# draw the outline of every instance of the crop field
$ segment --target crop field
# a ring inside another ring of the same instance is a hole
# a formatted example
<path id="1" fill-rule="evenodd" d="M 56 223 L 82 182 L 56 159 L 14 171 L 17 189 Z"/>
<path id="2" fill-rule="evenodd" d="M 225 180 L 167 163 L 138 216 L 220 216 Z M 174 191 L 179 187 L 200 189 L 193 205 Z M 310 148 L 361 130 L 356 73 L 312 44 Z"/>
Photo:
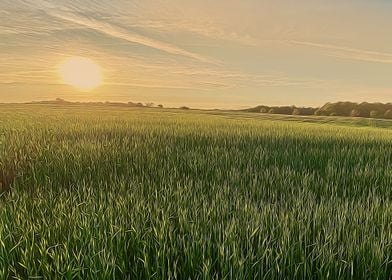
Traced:
<path id="1" fill-rule="evenodd" d="M 0 279 L 181 279 L 389 279 L 392 275 L 392 122 L 379 120 L 276 116 L 234 112 L 124 108 L 83 106 L 0 105 L 0 265 Z"/>

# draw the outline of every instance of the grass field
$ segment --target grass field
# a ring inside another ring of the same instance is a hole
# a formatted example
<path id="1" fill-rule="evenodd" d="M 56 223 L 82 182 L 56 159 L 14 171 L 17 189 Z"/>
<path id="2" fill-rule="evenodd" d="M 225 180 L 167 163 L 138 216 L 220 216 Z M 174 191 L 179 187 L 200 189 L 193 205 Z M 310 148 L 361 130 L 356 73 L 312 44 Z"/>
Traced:
<path id="1" fill-rule="evenodd" d="M 15 105 L 0 105 L 0 176 L 4 193 L 0 195 L 0 279 L 55 278 L 78 279 L 314 279 L 387 279 L 392 275 L 392 122 L 360 119 L 316 118 L 300 118 L 240 113 L 94 107 L 62 107 Z"/>

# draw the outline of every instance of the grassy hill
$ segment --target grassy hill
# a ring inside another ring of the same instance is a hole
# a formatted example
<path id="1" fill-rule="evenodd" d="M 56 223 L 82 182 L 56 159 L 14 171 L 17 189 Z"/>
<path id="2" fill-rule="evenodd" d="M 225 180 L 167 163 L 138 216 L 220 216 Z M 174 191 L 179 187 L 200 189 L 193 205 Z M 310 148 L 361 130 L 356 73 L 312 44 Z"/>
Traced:
<path id="1" fill-rule="evenodd" d="M 283 116 L 237 112 L 151 109 L 147 108 L 113 108 L 106 106 L 0 105 L 0 173 L 3 192 L 0 197 L 0 279 L 33 277 L 79 279 L 149 279 L 388 279 L 392 274 L 392 130 L 392 122 L 355 118 Z"/>

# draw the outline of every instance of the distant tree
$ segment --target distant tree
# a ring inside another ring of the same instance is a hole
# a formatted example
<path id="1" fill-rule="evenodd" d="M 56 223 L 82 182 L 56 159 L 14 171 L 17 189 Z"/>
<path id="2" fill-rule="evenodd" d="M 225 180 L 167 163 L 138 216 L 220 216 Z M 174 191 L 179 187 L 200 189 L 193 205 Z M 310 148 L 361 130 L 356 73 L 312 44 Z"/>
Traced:
<path id="1" fill-rule="evenodd" d="M 338 102 L 336 103 L 327 103 L 319 109 L 317 111 L 317 115 L 326 116 L 330 116 L 332 112 L 333 113 L 334 113 L 338 116 L 350 116 L 352 111 L 359 105 L 357 103 L 347 102 Z"/>
<path id="2" fill-rule="evenodd" d="M 151 102 L 148 102 L 148 104 L 147 102 L 145 106 L 151 108 L 155 106 L 155 104 Z"/>
<path id="3" fill-rule="evenodd" d="M 277 114 L 288 115 L 297 115 L 306 116 L 310 115 L 327 116 L 344 116 L 372 118 L 387 118 L 392 119 L 392 103 L 370 103 L 364 102 L 360 103 L 348 102 L 338 102 L 334 103 L 327 103 L 320 108 L 306 107 L 284 106 L 276 106 L 272 107 L 261 105 L 245 110 L 246 112 L 263 113 Z"/>
<path id="4" fill-rule="evenodd" d="M 267 112 L 270 114 L 275 114 L 276 112 L 277 111 L 273 108 L 272 108 Z"/>
<path id="5" fill-rule="evenodd" d="M 314 113 L 314 115 L 318 116 L 322 116 L 324 112 L 320 109 L 317 109 Z"/>
<path id="6" fill-rule="evenodd" d="M 260 113 L 268 113 L 268 109 L 266 107 L 262 107 L 260 110 Z"/>
<path id="7" fill-rule="evenodd" d="M 282 106 L 278 107 L 273 107 L 273 108 L 275 112 L 275 114 L 278 114 L 291 115 L 293 111 L 293 108 L 290 106 Z"/>
<path id="8" fill-rule="evenodd" d="M 293 115 L 301 115 L 301 110 L 298 108 L 294 108 L 292 114 Z"/>
<path id="9" fill-rule="evenodd" d="M 391 109 L 387 110 L 384 114 L 384 118 L 388 119 L 392 119 L 392 110 Z"/>
<path id="10" fill-rule="evenodd" d="M 159 108 L 163 108 L 163 106 L 164 105 L 160 104 L 156 106 Z"/>
<path id="11" fill-rule="evenodd" d="M 361 114 L 359 110 L 355 109 L 353 109 L 350 114 L 351 117 L 359 117 Z"/>
<path id="12" fill-rule="evenodd" d="M 379 113 L 379 112 L 375 110 L 371 110 L 373 111 L 370 111 L 370 118 L 378 118 L 380 114 Z"/>
<path id="13" fill-rule="evenodd" d="M 314 115 L 317 109 L 318 108 L 305 107 L 303 108 L 297 108 L 300 110 L 300 114 L 306 116 Z"/>
<path id="14" fill-rule="evenodd" d="M 190 110 L 190 108 L 186 106 L 182 106 L 181 108 L 180 106 L 180 109 L 185 110 Z"/>

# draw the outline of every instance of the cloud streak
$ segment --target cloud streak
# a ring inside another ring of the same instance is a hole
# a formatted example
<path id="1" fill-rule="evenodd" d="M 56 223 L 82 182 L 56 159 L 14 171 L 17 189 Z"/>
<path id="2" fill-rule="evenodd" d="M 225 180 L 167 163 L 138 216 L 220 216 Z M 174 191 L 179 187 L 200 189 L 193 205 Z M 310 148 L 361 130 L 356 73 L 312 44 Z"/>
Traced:
<path id="1" fill-rule="evenodd" d="M 292 40 L 287 43 L 304 46 L 317 48 L 325 50 L 332 51 L 329 55 L 334 57 L 353 60 L 363 61 L 370 62 L 392 64 L 392 53 L 373 51 L 360 49 L 343 46 L 328 44 L 324 44 L 312 42 L 304 41 L 298 41 Z"/>
<path id="2" fill-rule="evenodd" d="M 213 64 L 218 64 L 218 61 L 203 56 L 183 49 L 172 44 L 167 43 L 150 38 L 127 30 L 123 28 L 104 22 L 98 20 L 77 15 L 73 13 L 69 13 L 59 12 L 48 10 L 48 14 L 57 18 L 95 30 L 103 33 L 107 35 L 133 43 L 136 43 L 142 45 L 165 52 L 170 54 L 177 55 L 190 58 L 201 62 Z"/>

